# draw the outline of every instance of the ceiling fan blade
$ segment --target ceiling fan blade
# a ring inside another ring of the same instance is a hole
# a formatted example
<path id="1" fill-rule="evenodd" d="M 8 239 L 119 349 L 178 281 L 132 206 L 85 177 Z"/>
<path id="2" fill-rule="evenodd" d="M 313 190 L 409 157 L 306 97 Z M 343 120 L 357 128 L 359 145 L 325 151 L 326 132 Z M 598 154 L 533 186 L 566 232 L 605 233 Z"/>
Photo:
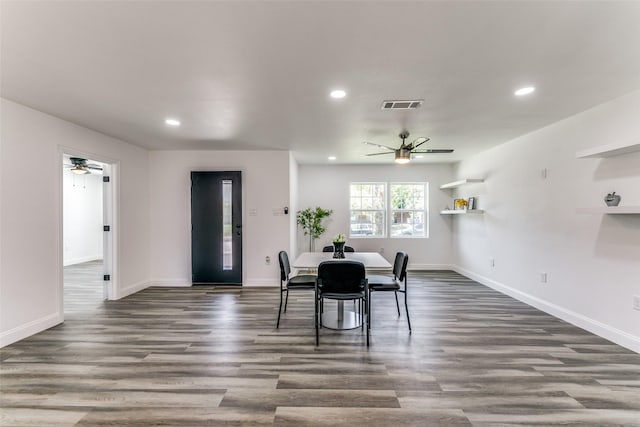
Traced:
<path id="1" fill-rule="evenodd" d="M 376 153 L 366 154 L 366 156 L 374 156 L 379 155 L 394 154 L 391 152 L 384 152 L 380 153 Z"/>
<path id="2" fill-rule="evenodd" d="M 426 150 L 415 150 L 410 153 L 415 154 L 425 154 L 444 153 L 450 153 L 454 152 L 454 149 L 428 149 Z"/>
<path id="3" fill-rule="evenodd" d="M 429 138 L 423 137 L 419 137 L 421 138 L 418 138 L 412 142 L 412 148 L 414 149 L 427 142 L 431 139 Z M 423 139 L 424 140 L 416 144 L 416 140 L 417 141 L 421 139 Z"/>
<path id="4" fill-rule="evenodd" d="M 364 144 L 375 146 L 381 148 L 387 149 L 391 151 L 395 151 L 397 149 L 383 145 L 378 144 L 369 142 L 367 141 L 363 141 Z"/>
<path id="5" fill-rule="evenodd" d="M 88 169 L 98 170 L 102 171 L 103 169 L 99 165 L 93 164 L 89 164 L 85 166 Z"/>

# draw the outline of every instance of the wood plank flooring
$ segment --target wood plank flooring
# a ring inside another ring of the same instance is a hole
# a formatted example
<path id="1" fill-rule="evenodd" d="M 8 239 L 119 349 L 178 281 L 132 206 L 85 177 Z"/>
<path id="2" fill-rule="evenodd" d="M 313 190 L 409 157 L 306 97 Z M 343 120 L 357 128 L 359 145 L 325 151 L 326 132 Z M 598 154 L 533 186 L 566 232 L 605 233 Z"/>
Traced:
<path id="1" fill-rule="evenodd" d="M 452 272 L 409 272 L 409 303 L 413 332 L 410 336 L 404 314 L 398 319 L 392 294 L 373 294 L 372 345 L 367 349 L 361 330 L 337 331 L 322 329 L 320 347 L 314 346 L 313 303 L 310 292 L 292 292 L 279 329 L 275 329 L 279 292 L 274 288 L 230 288 L 205 286 L 189 288 L 150 288 L 122 300 L 73 305 L 63 324 L 0 350 L 0 426 L 254 425 L 485 426 L 525 425 L 548 426 L 640 426 L 640 356 Z"/>

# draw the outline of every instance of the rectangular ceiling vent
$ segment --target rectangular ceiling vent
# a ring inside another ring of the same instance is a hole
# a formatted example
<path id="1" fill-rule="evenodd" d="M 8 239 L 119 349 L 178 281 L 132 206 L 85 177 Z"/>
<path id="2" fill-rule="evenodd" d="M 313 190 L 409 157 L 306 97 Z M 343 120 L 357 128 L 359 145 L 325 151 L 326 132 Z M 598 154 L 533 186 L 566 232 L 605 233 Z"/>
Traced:
<path id="1" fill-rule="evenodd" d="M 381 109 L 386 110 L 399 110 L 416 109 L 420 107 L 425 100 L 386 100 L 382 102 Z"/>

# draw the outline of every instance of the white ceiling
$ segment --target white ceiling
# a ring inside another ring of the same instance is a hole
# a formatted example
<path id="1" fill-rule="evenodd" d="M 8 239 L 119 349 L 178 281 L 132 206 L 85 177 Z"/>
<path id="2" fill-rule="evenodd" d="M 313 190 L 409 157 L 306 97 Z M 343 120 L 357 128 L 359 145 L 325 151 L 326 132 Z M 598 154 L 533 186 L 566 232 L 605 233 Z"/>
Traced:
<path id="1" fill-rule="evenodd" d="M 293 150 L 300 163 L 327 163 L 327 155 L 337 155 L 337 163 L 391 162 L 393 156 L 364 157 L 379 150 L 361 143 L 365 140 L 384 145 L 399 145 L 398 133 L 406 128 L 413 137 L 428 136 L 432 140 L 423 148 L 455 148 L 454 154 L 431 154 L 418 162 L 455 161 L 640 88 L 640 2 L 525 2 L 414 2 L 316 1 L 280 2 L 97 1 L 79 2 L 59 1 L 1 2 L 1 96 L 149 149 L 260 149 Z M 413 111 L 381 111 L 380 106 L 384 99 L 425 99 L 423 107 Z M 513 96 L 513 90 L 531 83 L 538 88 L 533 95 L 523 98 Z M 329 98 L 328 92 L 341 87 L 349 93 L 342 101 Z M 174 129 L 163 125 L 165 117 L 179 118 L 183 126 Z"/>

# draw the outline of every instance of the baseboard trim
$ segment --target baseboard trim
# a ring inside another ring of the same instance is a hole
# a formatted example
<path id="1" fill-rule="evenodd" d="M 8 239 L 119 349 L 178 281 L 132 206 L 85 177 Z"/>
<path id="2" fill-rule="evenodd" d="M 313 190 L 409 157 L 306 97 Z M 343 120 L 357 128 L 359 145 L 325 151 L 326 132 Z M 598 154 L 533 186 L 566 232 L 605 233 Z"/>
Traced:
<path id="1" fill-rule="evenodd" d="M 64 260 L 63 262 L 63 266 L 68 266 L 87 262 L 99 260 L 103 260 L 103 256 L 98 254 L 98 255 L 89 256 Z"/>
<path id="2" fill-rule="evenodd" d="M 64 319 L 62 314 L 58 312 L 52 314 L 16 327 L 10 330 L 0 333 L 0 348 L 4 347 L 57 325 L 63 322 Z"/>
<path id="3" fill-rule="evenodd" d="M 450 264 L 409 264 L 407 267 L 407 271 L 420 271 L 441 270 L 453 270 L 453 266 Z"/>
<path id="4" fill-rule="evenodd" d="M 640 354 L 640 338 L 603 323 L 549 302 L 520 291 L 509 286 L 473 272 L 453 264 L 452 269 L 457 272 L 495 290 L 510 296 L 518 300 L 565 321 L 613 342 L 619 345 Z"/>
<path id="5" fill-rule="evenodd" d="M 117 300 L 133 294 L 145 289 L 151 285 L 148 281 L 142 281 L 137 283 L 130 285 L 124 288 L 119 289 L 115 298 Z"/>
<path id="6" fill-rule="evenodd" d="M 278 279 L 268 278 L 270 279 L 247 279 L 245 283 L 243 283 L 243 287 L 275 287 L 279 286 L 279 284 Z"/>
<path id="7" fill-rule="evenodd" d="M 155 279 L 150 281 L 150 286 L 159 287 L 191 287 L 192 283 L 186 279 Z"/>

